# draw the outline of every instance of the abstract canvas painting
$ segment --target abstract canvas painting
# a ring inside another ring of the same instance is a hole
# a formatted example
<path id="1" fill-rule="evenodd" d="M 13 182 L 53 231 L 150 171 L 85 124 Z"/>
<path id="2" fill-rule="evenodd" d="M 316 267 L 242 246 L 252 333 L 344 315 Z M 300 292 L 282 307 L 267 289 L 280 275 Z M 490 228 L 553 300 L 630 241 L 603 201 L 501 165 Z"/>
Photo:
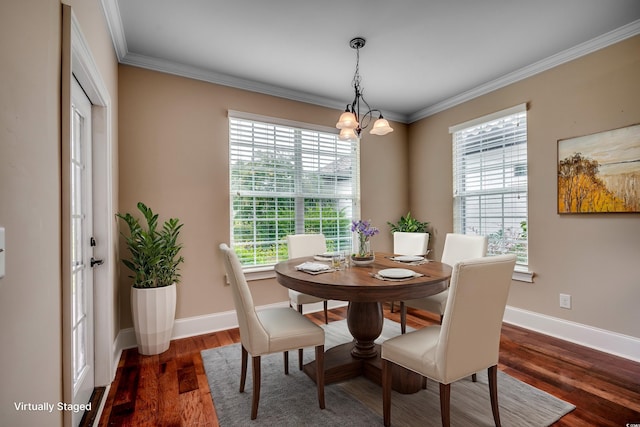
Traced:
<path id="1" fill-rule="evenodd" d="M 640 124 L 627 127 L 574 138 L 558 140 L 558 214 L 581 213 L 640 212 Z"/>

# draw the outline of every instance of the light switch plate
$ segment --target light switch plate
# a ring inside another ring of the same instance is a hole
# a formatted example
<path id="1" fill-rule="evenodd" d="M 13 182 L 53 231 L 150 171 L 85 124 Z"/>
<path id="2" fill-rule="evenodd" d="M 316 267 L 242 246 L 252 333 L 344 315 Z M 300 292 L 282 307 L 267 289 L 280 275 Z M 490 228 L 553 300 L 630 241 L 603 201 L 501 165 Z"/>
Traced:
<path id="1" fill-rule="evenodd" d="M 563 308 L 567 309 L 571 309 L 571 295 L 567 294 L 560 294 L 560 307 Z"/>
<path id="2" fill-rule="evenodd" d="M 5 246 L 5 231 L 4 227 L 0 227 L 0 279 L 4 277 L 5 273 L 5 255 L 6 251 Z"/>

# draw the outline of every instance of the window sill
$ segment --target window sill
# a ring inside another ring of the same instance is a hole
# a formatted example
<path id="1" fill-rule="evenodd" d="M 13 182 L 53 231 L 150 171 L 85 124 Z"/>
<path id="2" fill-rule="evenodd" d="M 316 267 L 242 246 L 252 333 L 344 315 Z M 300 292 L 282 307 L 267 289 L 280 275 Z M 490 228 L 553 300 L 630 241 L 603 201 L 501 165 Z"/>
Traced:
<path id="1" fill-rule="evenodd" d="M 276 277 L 274 269 L 274 266 L 269 266 L 249 268 L 244 270 L 245 277 L 247 281 L 251 281 L 267 279 L 275 278 Z"/>
<path id="2" fill-rule="evenodd" d="M 533 283 L 534 272 L 528 270 L 526 267 L 522 266 L 521 267 L 517 266 L 516 267 L 512 276 L 512 279 L 516 281 L 526 282 L 529 283 Z"/>

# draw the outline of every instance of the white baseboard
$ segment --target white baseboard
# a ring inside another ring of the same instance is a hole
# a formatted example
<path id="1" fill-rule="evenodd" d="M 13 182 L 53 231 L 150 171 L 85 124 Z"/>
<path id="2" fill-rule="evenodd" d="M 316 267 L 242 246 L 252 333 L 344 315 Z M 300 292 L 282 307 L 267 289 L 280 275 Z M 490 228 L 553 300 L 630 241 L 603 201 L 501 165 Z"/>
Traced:
<path id="1" fill-rule="evenodd" d="M 640 362 L 640 338 L 633 337 L 561 319 L 513 307 L 507 306 L 505 311 L 504 322 L 548 335 L 567 341 L 638 362 Z"/>
<path id="2" fill-rule="evenodd" d="M 513 307 L 507 306 L 504 317 L 505 322 L 614 355 L 635 361 L 640 363 L 640 339 L 557 318 Z M 172 339 L 184 338 L 238 327 L 235 311 L 231 311 L 180 319 L 176 320 L 173 331 Z M 128 328 L 120 331 L 116 340 L 114 355 L 114 360 L 117 366 L 122 350 L 137 346 L 133 328 Z M 323 308 L 322 303 L 304 305 L 305 313 L 321 311 Z M 257 307 L 258 310 L 269 308 L 289 306 L 286 302 Z M 347 303 L 342 301 L 329 301 L 329 308 L 344 307 Z"/>
<path id="3" fill-rule="evenodd" d="M 238 327 L 237 319 L 235 310 L 194 317 L 179 319 L 175 321 L 172 335 L 172 339 L 184 338 Z M 137 344 L 133 327 L 120 330 L 117 337 L 114 354 L 114 359 L 117 366 L 122 350 L 136 347 Z M 323 310 L 323 303 L 304 304 L 304 314 Z M 288 301 L 279 303 L 256 307 L 257 311 L 268 308 L 288 307 Z M 328 309 L 346 306 L 348 302 L 340 301 L 329 301 Z"/>

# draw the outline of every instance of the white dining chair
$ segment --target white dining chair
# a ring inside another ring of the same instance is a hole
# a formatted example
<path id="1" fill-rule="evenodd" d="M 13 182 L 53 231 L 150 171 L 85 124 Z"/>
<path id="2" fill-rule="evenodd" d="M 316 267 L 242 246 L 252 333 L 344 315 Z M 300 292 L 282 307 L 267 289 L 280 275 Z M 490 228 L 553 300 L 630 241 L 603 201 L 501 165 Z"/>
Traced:
<path id="1" fill-rule="evenodd" d="M 295 258 L 322 254 L 326 252 L 326 240 L 324 234 L 296 234 L 287 236 L 288 252 L 290 258 Z M 323 307 L 325 320 L 325 324 L 328 324 L 328 301 L 324 299 L 290 289 L 288 290 L 289 300 L 289 305 L 295 304 L 299 313 L 303 315 L 303 305 L 319 302 L 323 302 Z M 303 349 L 298 349 L 298 361 L 299 369 L 303 370 Z"/>
<path id="2" fill-rule="evenodd" d="M 287 236 L 288 254 L 289 258 L 294 258 L 318 255 L 326 252 L 326 240 L 324 234 L 296 234 Z M 328 301 L 325 299 L 306 294 L 290 289 L 288 290 L 290 307 L 294 303 L 301 314 L 303 313 L 303 305 L 319 302 L 323 302 L 323 306 L 326 325 L 328 322 Z"/>
<path id="3" fill-rule="evenodd" d="M 219 246 L 223 256 L 226 273 L 231 287 L 240 331 L 241 349 L 241 365 L 240 392 L 244 392 L 247 368 L 248 354 L 252 356 L 253 391 L 252 398 L 251 420 L 256 419 L 260 395 L 261 373 L 261 356 L 278 352 L 284 352 L 284 371 L 288 375 L 288 350 L 314 346 L 317 370 L 316 377 L 318 402 L 321 409 L 325 409 L 324 384 L 324 347 L 325 337 L 324 330 L 310 320 L 291 308 L 273 308 L 256 311 L 251 293 L 240 263 L 235 252 L 224 243 Z M 282 397 L 287 398 L 286 392 Z M 290 396 L 295 400 L 297 396 Z"/>
<path id="4" fill-rule="evenodd" d="M 395 255 L 426 255 L 428 251 L 429 233 L 423 232 L 393 232 L 393 239 L 394 247 L 393 251 Z M 394 303 L 392 300 L 391 305 L 391 312 L 394 312 Z"/>
<path id="5" fill-rule="evenodd" d="M 456 233 L 447 233 L 444 246 L 441 262 L 449 265 L 452 267 L 457 263 L 466 259 L 477 258 L 486 256 L 488 243 L 488 238 L 485 236 L 460 234 Z M 445 311 L 448 295 L 448 289 L 437 294 L 422 298 L 403 301 L 400 303 L 401 319 L 401 330 L 404 334 L 406 330 L 406 308 L 410 307 L 427 311 L 440 315 L 441 323 Z"/>
<path id="6" fill-rule="evenodd" d="M 500 426 L 497 384 L 497 370 L 502 322 L 516 259 L 515 254 L 470 259 L 456 263 L 452 273 L 445 313 L 442 324 L 427 327 L 392 338 L 382 343 L 381 348 L 382 365 L 383 417 L 385 426 L 391 425 L 391 402 L 392 364 L 398 365 L 436 381 L 440 384 L 440 406 L 442 425 L 448 427 L 450 423 L 450 396 L 452 383 L 486 368 L 488 372 L 490 399 L 495 426 Z"/>
<path id="7" fill-rule="evenodd" d="M 423 232 L 424 233 L 412 232 L 393 232 L 394 250 L 394 255 L 426 255 L 429 239 L 429 233 Z"/>

